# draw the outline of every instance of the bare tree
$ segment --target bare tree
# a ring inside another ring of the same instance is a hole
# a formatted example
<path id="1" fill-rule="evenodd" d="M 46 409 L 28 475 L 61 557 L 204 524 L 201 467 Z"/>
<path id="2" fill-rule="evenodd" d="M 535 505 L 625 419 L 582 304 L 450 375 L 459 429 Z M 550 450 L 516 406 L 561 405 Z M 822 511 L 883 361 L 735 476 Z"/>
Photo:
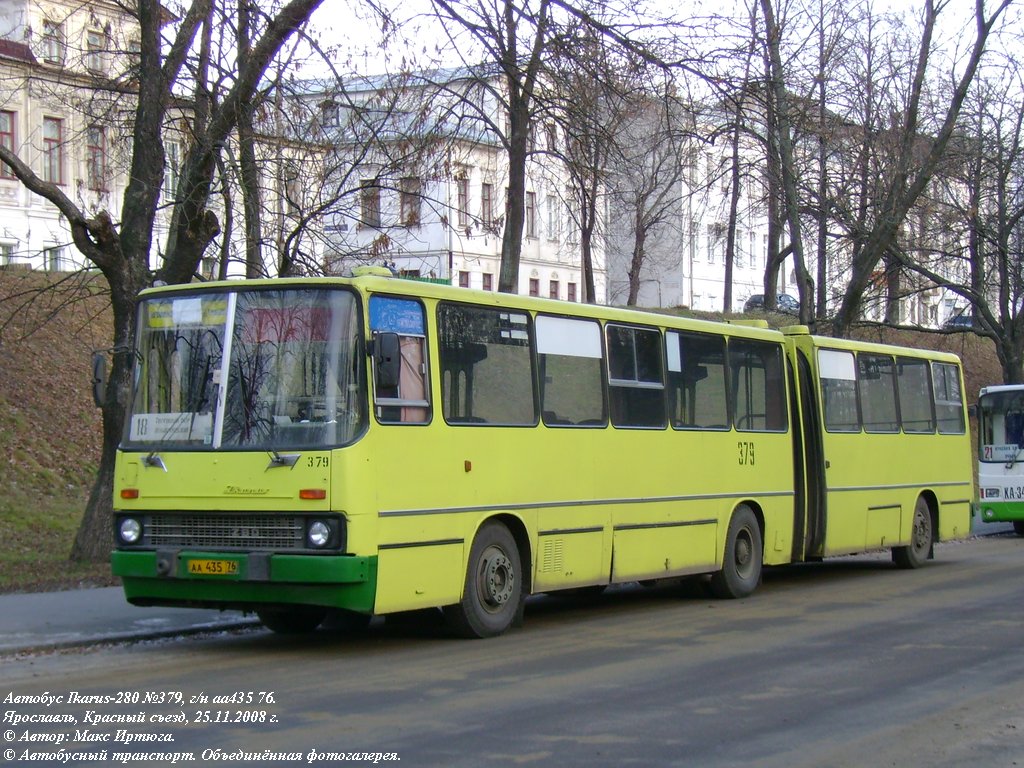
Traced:
<path id="1" fill-rule="evenodd" d="M 976 0 L 974 37 L 970 52 L 953 79 L 955 83 L 948 105 L 936 116 L 937 129 L 933 137 L 922 131 L 925 86 L 933 53 L 933 38 L 939 14 L 949 6 L 948 0 L 926 0 L 923 11 L 920 44 L 908 89 L 905 109 L 895 137 L 897 148 L 893 167 L 887 170 L 877 203 L 863 231 L 854 234 L 855 244 L 849 279 L 840 307 L 833 322 L 836 335 L 845 335 L 858 316 L 864 293 L 879 262 L 894 252 L 897 236 L 910 210 L 926 188 L 944 155 L 957 123 L 961 108 L 979 66 L 992 29 L 1012 0 L 1002 0 L 990 14 L 986 12 L 984 0 Z"/>
<path id="2" fill-rule="evenodd" d="M 949 151 L 946 162 L 927 190 L 928 205 L 920 214 L 926 248 L 900 250 L 902 266 L 927 278 L 931 284 L 960 295 L 970 303 L 974 331 L 992 340 L 1002 368 L 1005 383 L 1024 383 L 1024 113 L 1019 106 L 1024 95 L 1024 64 L 1009 56 L 1000 67 L 992 67 L 986 77 L 979 78 L 962 111 L 961 128 Z"/>
<path id="3" fill-rule="evenodd" d="M 155 221 L 164 172 L 163 134 L 177 91 L 187 72 L 185 66 L 202 28 L 210 26 L 212 2 L 196 0 L 168 27 L 165 7 L 155 0 L 140 0 L 133 8 L 140 32 L 138 79 L 130 95 L 136 104 L 131 130 L 132 150 L 128 184 L 119 211 L 101 210 L 92 215 L 65 194 L 61 187 L 39 176 L 27 160 L 9 148 L 0 146 L 0 159 L 29 190 L 53 203 L 68 220 L 77 250 L 101 271 L 110 288 L 113 316 L 113 365 L 103 405 L 103 448 L 98 475 L 72 550 L 73 559 L 102 559 L 109 555 L 114 456 L 121 437 L 134 360 L 130 350 L 135 327 L 135 298 L 155 277 L 166 282 L 188 282 L 220 227 L 208 205 L 216 161 L 225 138 L 236 128 L 242 108 L 259 95 L 262 75 L 282 46 L 309 17 L 322 0 L 292 0 L 272 10 L 253 25 L 253 44 L 249 55 L 217 102 L 210 106 L 209 119 L 196 124 L 180 185 L 171 248 L 154 276 L 149 267 Z M 171 33 L 165 41 L 162 32 Z"/>

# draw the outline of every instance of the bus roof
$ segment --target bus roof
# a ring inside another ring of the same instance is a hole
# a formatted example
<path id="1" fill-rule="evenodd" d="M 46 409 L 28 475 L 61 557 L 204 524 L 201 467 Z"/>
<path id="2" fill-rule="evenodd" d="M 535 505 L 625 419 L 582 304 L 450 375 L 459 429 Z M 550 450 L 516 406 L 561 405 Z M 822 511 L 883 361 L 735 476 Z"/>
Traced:
<path id="1" fill-rule="evenodd" d="M 220 291 L 247 289 L 261 290 L 306 285 L 313 287 L 352 286 L 366 293 L 398 294 L 436 300 L 444 300 L 570 316 L 626 323 L 656 325 L 668 328 L 782 342 L 786 338 L 806 337 L 813 346 L 890 354 L 897 353 L 943 361 L 960 362 L 956 354 L 887 344 L 812 335 L 805 325 L 795 325 L 776 330 L 745 321 L 713 321 L 639 309 L 569 302 L 561 300 L 466 288 L 393 276 L 371 274 L 352 277 L 343 276 L 279 278 L 215 281 L 154 287 L 142 291 L 141 298 L 164 293 Z"/>
<path id="2" fill-rule="evenodd" d="M 355 277 L 305 277 L 215 281 L 154 287 L 144 290 L 139 297 L 144 298 L 167 293 L 221 291 L 253 289 L 262 290 L 307 285 L 311 287 L 352 286 L 366 293 L 400 294 L 428 299 L 453 301 L 513 309 L 525 309 L 549 314 L 608 320 L 616 322 L 657 325 L 682 330 L 700 331 L 781 342 L 784 338 L 780 331 L 751 325 L 683 317 L 667 313 L 602 305 L 569 302 L 561 300 L 471 289 L 396 277 L 366 275 Z"/>

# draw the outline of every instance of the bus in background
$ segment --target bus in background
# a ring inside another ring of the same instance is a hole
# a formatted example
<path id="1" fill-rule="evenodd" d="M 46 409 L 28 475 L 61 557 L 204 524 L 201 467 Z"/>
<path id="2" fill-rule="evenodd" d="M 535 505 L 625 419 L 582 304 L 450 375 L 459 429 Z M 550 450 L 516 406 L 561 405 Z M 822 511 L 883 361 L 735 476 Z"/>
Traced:
<path id="1" fill-rule="evenodd" d="M 934 542 L 969 534 L 972 464 L 960 365 L 953 355 L 812 336 L 803 325 L 778 331 L 756 324 L 727 324 L 371 276 L 228 282 L 154 288 L 140 296 L 134 386 L 115 472 L 113 569 L 131 603 L 250 610 L 275 632 L 309 631 L 325 620 L 358 626 L 374 615 L 440 607 L 456 633 L 475 638 L 500 634 L 521 619 L 526 595 L 703 574 L 720 597 L 747 597 L 760 583 L 762 567 L 886 549 L 900 567 L 915 568 L 932 556 Z"/>
<path id="2" fill-rule="evenodd" d="M 1012 522 L 1015 532 L 1024 537 L 1024 446 L 1024 385 L 1001 385 L 981 388 L 977 405 L 979 439 L 978 452 L 978 516 L 984 522 Z"/>

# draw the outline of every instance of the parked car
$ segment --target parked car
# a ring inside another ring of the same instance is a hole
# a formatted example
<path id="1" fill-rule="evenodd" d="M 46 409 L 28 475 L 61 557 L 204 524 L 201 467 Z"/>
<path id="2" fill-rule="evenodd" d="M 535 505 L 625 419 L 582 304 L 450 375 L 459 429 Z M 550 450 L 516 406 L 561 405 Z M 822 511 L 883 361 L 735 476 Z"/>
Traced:
<path id="1" fill-rule="evenodd" d="M 964 311 L 947 319 L 942 327 L 947 330 L 969 330 L 973 328 L 973 317 L 970 312 Z"/>
<path id="2" fill-rule="evenodd" d="M 788 294 L 783 293 L 776 296 L 776 308 L 778 312 L 795 315 L 798 315 L 800 307 L 798 299 Z M 753 294 L 746 301 L 744 305 L 744 312 L 765 312 L 764 298 L 764 294 Z"/>

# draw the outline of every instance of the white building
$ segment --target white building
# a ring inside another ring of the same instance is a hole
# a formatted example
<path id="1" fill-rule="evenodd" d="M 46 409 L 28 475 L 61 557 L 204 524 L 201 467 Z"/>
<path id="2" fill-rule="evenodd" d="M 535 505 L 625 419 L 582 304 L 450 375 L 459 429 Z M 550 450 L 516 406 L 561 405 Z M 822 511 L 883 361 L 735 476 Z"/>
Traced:
<path id="1" fill-rule="evenodd" d="M 17 153 L 42 180 L 54 183 L 84 211 L 116 210 L 125 186 L 122 151 L 125 147 L 116 127 L 125 104 L 110 91 L 95 88 L 97 80 L 114 83 L 130 80 L 133 58 L 123 52 L 138 50 L 138 32 L 118 3 L 101 1 L 86 5 L 60 0 L 0 0 L 0 143 Z M 86 266 L 71 241 L 70 230 L 55 206 L 27 190 L 5 165 L 0 165 L 0 264 L 24 264 L 38 269 L 69 270 Z"/>
<path id="2" fill-rule="evenodd" d="M 308 83 L 306 100 L 320 103 L 320 131 L 334 137 L 339 157 L 335 173 L 346 176 L 337 186 L 346 190 L 325 223 L 330 242 L 327 270 L 338 273 L 358 263 L 388 263 L 401 273 L 483 290 L 498 289 L 508 163 L 497 128 L 504 122 L 503 112 L 487 83 L 464 72 L 422 73 L 399 81 L 378 79 L 346 83 L 343 98 L 331 89 L 318 90 Z M 544 150 L 559 137 L 553 125 L 533 134 L 533 153 L 528 164 L 524 228 L 518 293 L 581 301 L 583 281 L 579 237 L 566 203 L 566 175 Z M 604 256 L 599 247 L 594 255 L 596 293 L 600 300 L 606 295 Z"/>

